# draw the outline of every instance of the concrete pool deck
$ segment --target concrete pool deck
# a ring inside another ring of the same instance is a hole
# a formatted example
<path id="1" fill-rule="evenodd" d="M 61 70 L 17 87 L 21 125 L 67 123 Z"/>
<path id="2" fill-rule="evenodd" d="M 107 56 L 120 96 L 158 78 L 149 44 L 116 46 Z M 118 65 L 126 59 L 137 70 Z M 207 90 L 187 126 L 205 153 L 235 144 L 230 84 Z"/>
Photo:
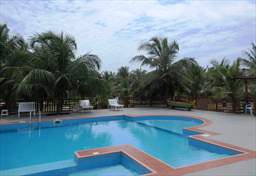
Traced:
<path id="1" fill-rule="evenodd" d="M 218 135 L 211 135 L 206 138 L 230 144 L 244 148 L 256 151 L 256 117 L 248 116 L 250 115 L 238 114 L 225 113 L 206 111 L 201 111 L 197 110 L 191 111 L 186 111 L 172 110 L 165 108 L 129 108 L 122 111 L 99 110 L 95 110 L 91 112 L 85 113 L 80 113 L 72 114 L 72 118 L 84 117 L 88 117 L 110 115 L 160 115 L 180 115 L 196 117 L 200 117 L 208 120 L 212 122 L 211 124 L 200 128 L 200 129 L 205 130 L 212 132 L 218 133 Z M 256 175 L 256 158 L 253 159 L 245 160 L 230 164 L 222 166 L 191 173 L 184 175 L 193 176 L 213 176 L 211 175 L 220 176 L 228 175 L 237 176 L 235 175 L 244 176 L 249 176 Z M 50 116 L 45 119 L 58 118 L 70 118 L 70 113 L 69 115 L 55 116 Z M 11 122 L 17 122 L 17 119 L 10 120 L 0 119 L 0 124 L 3 124 Z"/>

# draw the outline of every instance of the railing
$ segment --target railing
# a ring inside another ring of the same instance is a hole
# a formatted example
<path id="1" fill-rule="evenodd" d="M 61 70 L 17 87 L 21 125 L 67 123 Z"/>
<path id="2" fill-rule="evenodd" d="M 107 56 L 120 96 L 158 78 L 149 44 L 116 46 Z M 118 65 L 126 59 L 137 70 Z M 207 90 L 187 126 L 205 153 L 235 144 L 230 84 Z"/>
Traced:
<path id="1" fill-rule="evenodd" d="M 54 114 L 59 113 L 57 114 L 64 113 L 69 113 L 75 110 L 79 105 L 79 100 L 81 99 L 46 99 L 44 100 L 36 100 L 37 109 L 41 108 L 40 109 L 43 113 L 50 114 Z"/>
<path id="2" fill-rule="evenodd" d="M 128 97 L 125 99 L 128 99 L 128 105 L 132 107 L 140 105 L 147 106 L 154 106 L 158 105 L 157 106 L 161 105 L 163 106 L 167 106 L 167 102 L 166 100 L 170 97 Z"/>
<path id="3" fill-rule="evenodd" d="M 214 100 L 210 98 L 206 97 L 202 97 L 198 98 L 195 100 L 188 99 L 187 97 L 177 97 L 176 96 L 175 101 L 189 102 L 193 104 L 195 109 L 206 110 L 224 112 L 234 112 L 233 109 L 233 105 L 234 105 L 231 99 L 228 99 Z M 169 97 L 153 97 L 155 98 L 149 97 L 144 97 L 140 98 L 136 97 L 129 97 L 129 105 L 133 107 L 135 106 L 142 105 L 150 106 L 159 105 L 166 105 L 166 101 Z M 236 113 L 240 113 L 244 112 L 246 101 L 242 99 L 241 100 L 237 100 L 235 110 Z M 256 97 L 251 97 L 247 100 L 250 102 L 253 102 L 254 106 L 254 110 L 256 114 Z"/>
<path id="4" fill-rule="evenodd" d="M 237 99 L 235 104 L 232 101 L 231 99 L 214 100 L 210 98 L 205 98 L 201 97 L 196 100 L 196 109 L 206 110 L 224 112 L 234 112 L 233 110 L 233 106 L 235 105 L 235 110 L 236 113 L 240 113 L 244 112 L 246 102 L 249 101 L 249 102 L 253 102 L 254 106 L 254 110 L 256 114 L 256 97 L 250 97 L 247 101 L 243 99 L 238 100 Z"/>
<path id="5" fill-rule="evenodd" d="M 45 114 L 68 113 L 72 112 L 78 108 L 80 99 L 43 99 L 39 100 L 26 100 L 28 101 L 32 101 L 36 102 L 36 107 L 37 111 L 41 110 L 40 111 Z M 224 100 L 215 100 L 208 98 L 201 97 L 194 101 L 189 100 L 185 97 L 179 97 L 174 100 L 179 101 L 189 102 L 193 104 L 196 109 L 216 111 L 227 112 L 233 112 L 233 105 L 232 101 L 228 99 Z M 120 99 L 122 104 L 123 104 L 127 107 L 133 107 L 141 105 L 146 106 L 167 106 L 167 101 L 168 97 L 126 97 L 121 99 Z M 0 109 L 8 109 L 10 114 L 17 114 L 17 102 L 23 101 L 20 100 L 16 102 L 8 102 L 8 106 L 3 102 L 0 101 Z M 95 109 L 107 108 L 107 106 L 102 104 L 100 99 L 96 100 L 93 98 L 88 98 L 91 102 Z M 238 100 L 236 104 L 236 112 L 243 112 L 244 110 L 245 100 Z M 254 102 L 254 112 L 256 109 L 256 98 L 252 98 L 248 101 Z"/>
<path id="6" fill-rule="evenodd" d="M 36 107 L 36 111 L 40 111 L 39 110 L 43 113 L 47 114 L 66 113 L 72 112 L 74 108 L 78 106 L 79 104 L 79 99 L 46 99 L 42 100 L 42 99 L 40 100 L 26 100 L 27 101 L 31 101 L 35 102 Z M 8 109 L 10 114 L 16 114 L 18 109 L 17 102 L 19 102 L 26 101 L 24 100 L 20 100 L 16 102 L 8 102 L 8 106 L 6 103 L 2 102 L 0 108 L 1 109 Z"/>
<path id="7" fill-rule="evenodd" d="M 34 99 L 26 100 L 18 100 L 15 102 L 9 102 L 7 103 L 0 100 L 0 110 L 3 109 L 7 109 L 9 110 L 9 114 L 17 114 L 18 104 L 18 102 L 25 102 L 31 101 L 35 102 L 36 109 L 37 113 L 39 110 L 44 114 L 63 114 L 73 112 L 79 109 L 79 101 L 82 99 L 51 99 L 47 98 L 49 99 L 42 99 L 32 100 Z M 107 108 L 107 99 L 103 99 L 99 98 L 98 99 L 94 97 L 88 97 L 84 99 L 89 99 L 95 109 L 98 109 Z"/>

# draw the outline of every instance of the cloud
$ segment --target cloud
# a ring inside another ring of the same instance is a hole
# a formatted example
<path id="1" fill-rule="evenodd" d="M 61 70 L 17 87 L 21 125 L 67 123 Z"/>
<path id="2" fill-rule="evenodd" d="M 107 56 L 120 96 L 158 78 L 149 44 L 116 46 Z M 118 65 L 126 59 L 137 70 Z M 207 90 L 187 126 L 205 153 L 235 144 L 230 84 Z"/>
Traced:
<path id="1" fill-rule="evenodd" d="M 103 69 L 110 70 L 114 70 L 123 65 L 128 65 L 134 68 L 138 66 L 137 64 L 130 65 L 129 61 L 134 55 L 138 54 L 137 48 L 140 43 L 149 39 L 154 36 L 158 36 L 167 37 L 171 40 L 176 40 L 180 45 L 180 52 L 179 57 L 192 56 L 198 59 L 199 63 L 206 65 L 214 58 L 220 59 L 224 57 L 234 59 L 241 55 L 241 51 L 246 50 L 256 38 L 256 11 L 255 2 L 251 1 L 234 0 L 218 1 L 206 0 L 202 1 L 182 1 L 174 0 L 170 1 L 162 0 L 129 0 L 125 1 L 117 0 L 64 0 L 58 1 L 32 0 L 28 1 L 24 0 L 0 0 L 0 23 L 7 23 L 13 33 L 19 33 L 28 39 L 34 34 L 51 30 L 55 32 L 64 32 L 74 36 L 78 45 L 77 56 L 89 52 L 95 53 L 99 55 L 103 62 Z"/>

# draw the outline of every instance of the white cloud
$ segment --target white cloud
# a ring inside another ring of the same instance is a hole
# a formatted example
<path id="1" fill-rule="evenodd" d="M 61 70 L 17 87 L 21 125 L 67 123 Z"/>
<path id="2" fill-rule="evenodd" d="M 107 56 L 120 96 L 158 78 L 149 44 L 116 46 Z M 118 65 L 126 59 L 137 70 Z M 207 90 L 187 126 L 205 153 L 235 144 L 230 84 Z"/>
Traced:
<path id="1" fill-rule="evenodd" d="M 123 65 L 129 65 L 129 60 L 138 53 L 136 49 L 141 42 L 147 40 L 155 35 L 168 37 L 172 40 L 177 40 L 180 44 L 181 51 L 179 56 L 192 56 L 198 58 L 200 63 L 206 65 L 213 56 L 216 58 L 240 56 L 241 50 L 248 48 L 250 43 L 255 41 L 256 12 L 255 3 L 248 1 L 211 1 L 184 1 L 177 3 L 161 3 L 156 0 L 131 0 L 127 1 L 117 0 L 93 0 L 89 1 L 79 0 L 46 1 L 4 0 L 0 0 L 0 22 L 7 23 L 13 32 L 20 33 L 27 38 L 36 33 L 43 32 L 50 30 L 57 32 L 63 31 L 72 35 L 76 38 L 78 45 L 78 54 L 89 52 L 97 53 L 103 61 L 103 69 L 114 70 Z M 133 64 L 132 67 L 136 67 L 139 65 Z"/>

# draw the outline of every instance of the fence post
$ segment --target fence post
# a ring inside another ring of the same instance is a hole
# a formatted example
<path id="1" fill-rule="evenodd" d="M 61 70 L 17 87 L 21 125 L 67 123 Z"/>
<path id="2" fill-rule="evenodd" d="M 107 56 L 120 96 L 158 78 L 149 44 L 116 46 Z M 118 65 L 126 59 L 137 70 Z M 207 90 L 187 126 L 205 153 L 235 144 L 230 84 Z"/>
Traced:
<path id="1" fill-rule="evenodd" d="M 254 98 L 254 104 L 253 102 L 254 108 L 253 107 L 254 110 L 254 115 L 256 115 L 256 98 Z"/>

